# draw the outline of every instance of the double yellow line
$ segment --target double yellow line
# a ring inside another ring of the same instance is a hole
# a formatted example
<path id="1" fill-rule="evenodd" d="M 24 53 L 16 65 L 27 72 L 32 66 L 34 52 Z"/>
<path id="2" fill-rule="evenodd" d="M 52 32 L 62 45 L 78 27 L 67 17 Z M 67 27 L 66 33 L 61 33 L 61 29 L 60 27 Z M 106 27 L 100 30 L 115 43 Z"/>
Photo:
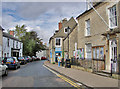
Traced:
<path id="1" fill-rule="evenodd" d="M 81 86 L 77 84 L 65 77 L 61 75 L 56 75 L 59 77 L 70 84 L 78 89 L 82 89 L 79 87 Z"/>
<path id="2" fill-rule="evenodd" d="M 83 88 L 79 85 L 75 83 L 67 78 L 59 74 L 47 67 L 43 65 L 43 66 L 53 73 L 57 75 L 57 76 L 65 81 L 78 89 L 85 89 Z"/>

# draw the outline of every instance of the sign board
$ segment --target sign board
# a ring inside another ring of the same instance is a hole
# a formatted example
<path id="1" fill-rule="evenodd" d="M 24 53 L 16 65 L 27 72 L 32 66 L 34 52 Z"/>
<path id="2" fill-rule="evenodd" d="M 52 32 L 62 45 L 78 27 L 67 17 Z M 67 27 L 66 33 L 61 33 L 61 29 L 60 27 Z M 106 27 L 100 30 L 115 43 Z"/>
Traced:
<path id="1" fill-rule="evenodd" d="M 61 51 L 61 48 L 55 48 L 55 51 Z"/>
<path id="2" fill-rule="evenodd" d="M 0 57 L 2 57 L 2 46 L 0 44 Z"/>

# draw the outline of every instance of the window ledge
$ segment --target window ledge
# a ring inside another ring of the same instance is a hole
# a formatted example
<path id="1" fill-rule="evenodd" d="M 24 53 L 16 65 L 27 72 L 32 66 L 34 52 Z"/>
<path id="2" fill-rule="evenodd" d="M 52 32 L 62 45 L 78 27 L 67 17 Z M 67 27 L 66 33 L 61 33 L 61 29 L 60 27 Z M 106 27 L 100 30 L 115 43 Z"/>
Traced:
<path id="1" fill-rule="evenodd" d="M 91 35 L 87 36 L 84 37 L 86 38 L 91 37 Z"/>

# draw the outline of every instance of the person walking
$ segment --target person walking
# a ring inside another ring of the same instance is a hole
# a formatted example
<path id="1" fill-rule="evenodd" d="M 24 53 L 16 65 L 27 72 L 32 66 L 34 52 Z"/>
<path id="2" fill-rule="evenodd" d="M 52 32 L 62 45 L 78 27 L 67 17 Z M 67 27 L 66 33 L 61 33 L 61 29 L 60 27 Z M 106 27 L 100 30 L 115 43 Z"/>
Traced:
<path id="1" fill-rule="evenodd" d="M 58 67 L 60 67 L 61 58 L 60 53 L 57 59 L 58 59 Z"/>

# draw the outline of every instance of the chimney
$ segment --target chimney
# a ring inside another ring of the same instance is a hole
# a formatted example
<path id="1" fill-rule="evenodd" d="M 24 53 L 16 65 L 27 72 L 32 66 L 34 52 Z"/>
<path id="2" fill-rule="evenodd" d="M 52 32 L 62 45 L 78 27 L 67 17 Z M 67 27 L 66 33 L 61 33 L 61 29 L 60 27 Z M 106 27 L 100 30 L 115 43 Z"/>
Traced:
<path id="1" fill-rule="evenodd" d="M 14 31 L 9 31 L 9 34 L 13 36 L 14 36 Z"/>
<path id="2" fill-rule="evenodd" d="M 60 20 L 59 25 L 59 31 L 62 27 L 62 22 Z"/>
<path id="3" fill-rule="evenodd" d="M 65 18 L 62 20 L 62 24 L 65 24 L 67 22 L 67 18 Z"/>

